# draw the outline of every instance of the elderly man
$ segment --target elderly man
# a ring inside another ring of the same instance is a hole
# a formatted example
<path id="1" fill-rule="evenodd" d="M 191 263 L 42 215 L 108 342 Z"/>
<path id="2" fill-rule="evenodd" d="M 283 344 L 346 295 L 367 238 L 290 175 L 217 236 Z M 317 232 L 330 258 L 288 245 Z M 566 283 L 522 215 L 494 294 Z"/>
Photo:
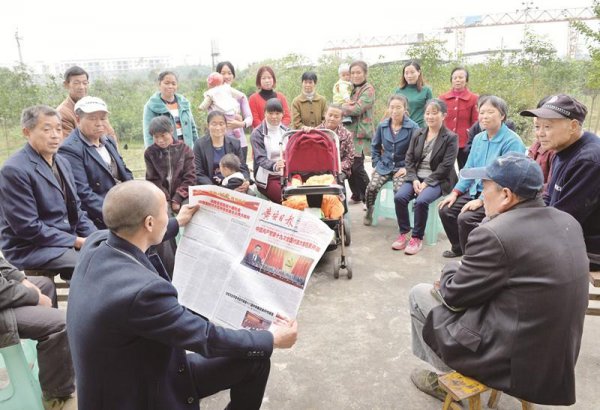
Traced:
<path id="1" fill-rule="evenodd" d="M 282 320 L 274 332 L 225 329 L 214 325 L 202 317 L 189 311 L 178 303 L 177 293 L 158 258 L 145 254 L 149 247 L 176 235 L 179 227 L 188 223 L 197 206 L 184 205 L 176 218 L 168 219 L 166 198 L 159 188 L 147 181 L 129 181 L 114 187 L 106 197 L 103 209 L 104 221 L 110 231 L 100 231 L 88 238 L 71 285 L 67 318 L 67 329 L 75 367 L 78 401 L 82 410 L 113 409 L 143 410 L 151 408 L 172 410 L 198 408 L 199 399 L 225 389 L 231 389 L 231 401 L 227 409 L 259 409 L 270 370 L 270 356 L 274 348 L 289 348 L 296 342 L 297 322 Z M 186 350 L 197 353 L 186 354 Z"/>
<path id="2" fill-rule="evenodd" d="M 69 278 L 77 259 L 78 250 L 83 244 L 86 237 L 97 229 L 81 208 L 72 171 L 68 161 L 56 154 L 62 137 L 61 121 L 57 111 L 47 106 L 39 105 L 27 108 L 22 112 L 21 121 L 23 132 L 28 141 L 25 147 L 6 160 L 0 172 L 0 247 L 5 258 L 19 269 L 39 269 L 52 270 Z"/>
<path id="3" fill-rule="evenodd" d="M 540 108 L 520 112 L 522 116 L 534 117 L 534 126 L 541 147 L 546 150 L 554 149 L 557 153 L 552 163 L 552 171 L 544 198 L 547 205 L 555 207 L 572 215 L 582 227 L 590 263 L 590 269 L 600 271 L 600 139 L 592 133 L 583 131 L 583 125 L 587 112 L 587 108 L 571 96 L 560 94 L 546 99 Z"/>
<path id="4" fill-rule="evenodd" d="M 66 331 L 65 311 L 56 309 L 56 290 L 51 279 L 44 277 L 27 277 L 4 259 L 0 257 L 0 347 L 4 347 L 14 345 L 24 338 L 37 340 L 40 385 L 43 392 L 43 404 L 46 409 L 59 410 L 77 410 L 76 400 L 72 395 L 75 390 L 73 369 Z"/>
<path id="5" fill-rule="evenodd" d="M 81 206 L 99 229 L 104 229 L 105 225 L 102 219 L 102 205 L 107 192 L 116 184 L 133 179 L 132 173 L 126 166 L 122 158 L 119 154 L 115 142 L 107 136 L 107 128 L 109 111 L 105 102 L 99 98 L 87 96 L 79 100 L 75 105 L 75 113 L 77 126 L 59 148 L 59 152 L 70 162 L 74 174 L 78 195 L 81 201 Z"/>
<path id="6" fill-rule="evenodd" d="M 68 96 L 57 108 L 61 116 L 62 124 L 62 130 L 63 138 L 66 138 L 76 126 L 75 105 L 79 100 L 88 95 L 89 81 L 89 75 L 82 67 L 74 66 L 66 70 L 64 74 L 64 87 L 68 92 Z M 106 134 L 112 137 L 116 142 L 117 138 L 115 133 L 108 120 L 106 123 Z"/>
<path id="7" fill-rule="evenodd" d="M 442 371 L 456 370 L 493 388 L 530 402 L 552 405 L 569 405 L 575 402 L 575 365 L 579 351 L 588 296 L 588 264 L 581 227 L 572 216 L 555 208 L 546 207 L 539 194 L 543 184 L 542 170 L 533 160 L 520 153 L 509 153 L 498 158 L 485 168 L 462 169 L 461 178 L 482 179 L 486 218 L 469 236 L 462 262 L 452 262 L 443 268 L 439 285 L 419 284 L 412 289 L 409 297 L 412 320 L 413 353 Z M 419 389 L 442 400 L 444 395 L 437 382 L 437 374 L 426 370 L 415 370 L 410 377 Z"/>

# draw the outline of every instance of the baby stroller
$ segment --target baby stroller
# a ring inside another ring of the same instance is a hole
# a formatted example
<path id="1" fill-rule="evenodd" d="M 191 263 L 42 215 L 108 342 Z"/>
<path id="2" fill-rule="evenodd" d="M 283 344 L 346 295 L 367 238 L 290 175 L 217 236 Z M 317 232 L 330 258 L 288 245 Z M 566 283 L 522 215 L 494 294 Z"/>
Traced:
<path id="1" fill-rule="evenodd" d="M 347 278 L 352 279 L 352 269 L 350 257 L 346 256 L 346 248 L 352 242 L 346 215 L 348 211 L 345 192 L 344 175 L 341 171 L 338 136 L 332 131 L 325 129 L 317 129 L 307 132 L 292 130 L 285 133 L 282 140 L 287 141 L 284 156 L 286 164 L 281 183 L 283 200 L 299 195 L 306 196 L 308 208 L 321 210 L 324 195 L 332 195 L 340 198 L 343 210 L 339 218 L 333 219 L 322 216 L 321 220 L 329 226 L 335 233 L 335 238 L 326 250 L 330 251 L 341 247 L 341 255 L 334 260 L 333 271 L 334 278 L 339 279 L 340 269 L 345 269 Z M 333 183 L 328 185 L 312 185 L 294 186 L 291 180 L 301 178 L 304 183 L 311 177 L 327 174 L 333 176 Z"/>

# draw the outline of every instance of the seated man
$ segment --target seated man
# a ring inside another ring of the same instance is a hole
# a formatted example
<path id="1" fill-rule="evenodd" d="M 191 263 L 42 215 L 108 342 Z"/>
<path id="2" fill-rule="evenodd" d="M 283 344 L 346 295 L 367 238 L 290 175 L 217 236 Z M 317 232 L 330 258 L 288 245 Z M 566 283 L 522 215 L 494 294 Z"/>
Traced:
<path id="1" fill-rule="evenodd" d="M 62 123 L 62 129 L 63 139 L 67 138 L 71 131 L 77 127 L 74 105 L 82 98 L 87 96 L 89 84 L 89 77 L 87 72 L 82 67 L 74 66 L 66 70 L 64 74 L 64 87 L 68 92 L 66 99 L 56 108 L 60 114 Z M 106 135 L 111 136 L 115 142 L 118 142 L 115 132 L 107 119 L 106 126 Z"/>
<path id="2" fill-rule="evenodd" d="M 86 211 L 89 217 L 100 230 L 106 228 L 102 219 L 102 205 L 107 192 L 118 183 L 133 179 L 132 173 L 126 166 L 113 140 L 107 137 L 108 110 L 104 101 L 95 97 L 85 96 L 75 104 L 75 113 L 77 125 L 60 147 L 59 151 L 71 164 L 82 209 Z"/>
<path id="3" fill-rule="evenodd" d="M 544 99 L 541 108 L 520 112 L 524 116 L 534 117 L 534 124 L 540 145 L 545 150 L 556 150 L 556 155 L 552 162 L 552 170 L 544 197 L 546 204 L 568 213 L 579 222 L 583 230 L 591 270 L 600 270 L 600 138 L 595 134 L 583 131 L 583 125 L 587 112 L 587 107 L 564 93 Z"/>
<path id="4" fill-rule="evenodd" d="M 39 269 L 54 270 L 69 278 L 77 258 L 78 250 L 83 244 L 87 236 L 97 229 L 81 209 L 71 168 L 67 160 L 56 154 L 62 137 L 60 116 L 56 110 L 44 105 L 39 105 L 27 108 L 22 113 L 21 122 L 23 133 L 28 141 L 25 147 L 6 160 L 0 172 L 0 247 L 5 258 L 19 269 Z"/>
<path id="5" fill-rule="evenodd" d="M 45 408 L 58 410 L 77 409 L 76 399 L 72 395 L 75 390 L 73 369 L 67 337 L 64 311 L 56 310 L 56 290 L 51 279 L 44 277 L 34 277 L 26 278 L 24 274 L 0 257 L 0 336 L 0 347 L 10 346 L 19 343 L 19 339 L 32 339 L 38 342 L 37 346 L 39 369 L 39 379 L 43 394 L 43 400 Z"/>
<path id="6" fill-rule="evenodd" d="M 149 257 L 146 253 L 149 247 L 176 235 L 179 227 L 188 223 L 198 206 L 183 205 L 176 218 L 168 219 L 165 195 L 159 188 L 147 181 L 129 181 L 111 188 L 105 199 L 102 214 L 109 231 L 99 231 L 88 239 L 71 284 L 67 317 L 67 328 L 74 364 L 80 409 L 114 409 L 143 410 L 151 408 L 172 410 L 197 408 L 199 399 L 225 389 L 231 389 L 230 409 L 258 409 L 261 405 L 270 367 L 270 358 L 273 348 L 289 348 L 296 342 L 297 322 L 282 320 L 274 332 L 225 329 L 214 325 L 179 304 L 176 292 L 156 254 Z M 186 354 L 186 350 L 197 353 Z"/>
<path id="7" fill-rule="evenodd" d="M 568 214 L 545 205 L 540 195 L 543 184 L 542 170 L 534 161 L 519 153 L 510 153 L 498 158 L 486 168 L 462 169 L 462 178 L 482 178 L 486 217 L 480 226 L 474 229 L 469 236 L 462 262 L 452 262 L 443 268 L 439 285 L 419 284 L 412 289 L 409 297 L 412 321 L 413 353 L 442 371 L 455 370 L 490 387 L 531 402 L 552 405 L 569 405 L 575 402 L 575 365 L 579 352 L 588 297 L 588 265 L 582 231 L 576 220 Z M 410 377 L 420 390 L 443 400 L 444 394 L 438 384 L 436 373 L 417 369 Z"/>

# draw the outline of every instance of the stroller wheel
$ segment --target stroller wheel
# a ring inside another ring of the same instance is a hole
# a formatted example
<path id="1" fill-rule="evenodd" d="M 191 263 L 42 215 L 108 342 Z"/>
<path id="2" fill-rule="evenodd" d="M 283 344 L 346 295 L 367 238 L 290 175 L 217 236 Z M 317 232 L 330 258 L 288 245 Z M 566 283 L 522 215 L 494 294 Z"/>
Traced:
<path id="1" fill-rule="evenodd" d="M 342 228 L 344 231 L 344 246 L 348 247 L 349 246 L 351 245 L 351 234 L 349 224 L 344 221 L 343 228 Z"/>
<path id="2" fill-rule="evenodd" d="M 347 274 L 346 273 L 347 279 L 352 279 L 353 275 L 351 260 L 351 258 L 347 256 L 345 259 L 345 266 Z"/>
<path id="3" fill-rule="evenodd" d="M 336 257 L 333 262 L 333 275 L 335 279 L 339 279 L 339 275 L 341 263 L 341 258 L 337 257 Z"/>

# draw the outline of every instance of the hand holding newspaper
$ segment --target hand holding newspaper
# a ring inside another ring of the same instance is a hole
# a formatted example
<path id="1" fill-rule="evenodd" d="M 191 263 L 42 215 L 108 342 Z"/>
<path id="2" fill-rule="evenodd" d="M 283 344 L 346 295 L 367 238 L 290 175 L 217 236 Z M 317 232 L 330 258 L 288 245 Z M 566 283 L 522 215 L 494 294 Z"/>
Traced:
<path id="1" fill-rule="evenodd" d="M 309 214 L 220 187 L 204 185 L 190 187 L 190 204 L 200 203 L 200 208 L 186 227 L 176 255 L 173 283 L 178 290 L 180 303 L 217 324 L 232 328 L 267 329 L 284 322 L 289 322 L 296 317 L 306 286 L 314 268 L 332 239 L 333 231 L 317 218 Z"/>

